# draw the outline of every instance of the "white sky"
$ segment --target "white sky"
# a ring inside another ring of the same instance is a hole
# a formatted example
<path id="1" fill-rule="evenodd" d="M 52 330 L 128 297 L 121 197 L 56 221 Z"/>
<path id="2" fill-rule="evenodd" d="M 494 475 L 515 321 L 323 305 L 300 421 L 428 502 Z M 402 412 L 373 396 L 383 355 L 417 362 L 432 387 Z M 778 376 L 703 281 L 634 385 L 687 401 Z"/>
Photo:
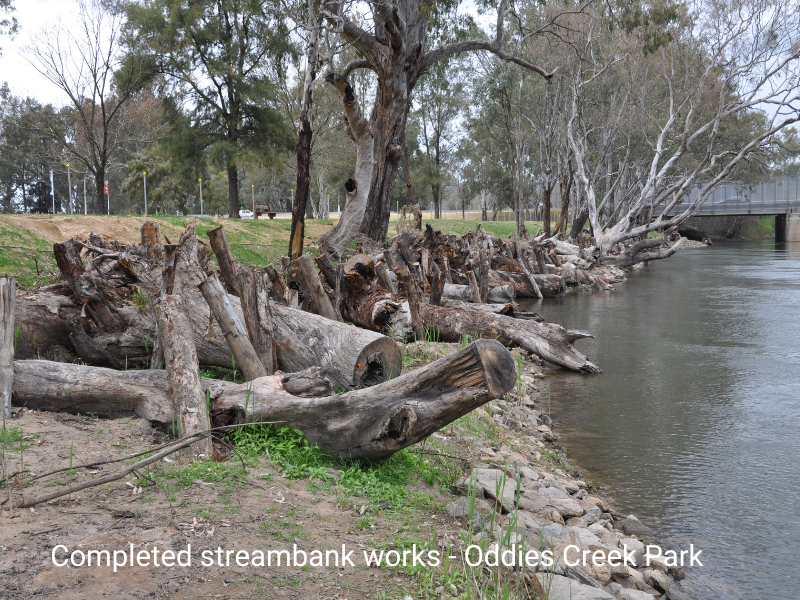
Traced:
<path id="1" fill-rule="evenodd" d="M 2 56 L 0 60 L 0 84 L 7 82 L 13 94 L 19 96 L 29 95 L 44 103 L 52 103 L 58 106 L 63 105 L 67 99 L 58 88 L 38 74 L 25 60 L 21 53 L 21 49 L 28 41 L 32 33 L 60 18 L 68 25 L 71 18 L 77 14 L 76 2 L 72 0 L 15 0 L 16 11 L 12 14 L 18 21 L 20 30 L 14 41 L 5 36 L 0 39 L 0 47 L 2 47 Z"/>

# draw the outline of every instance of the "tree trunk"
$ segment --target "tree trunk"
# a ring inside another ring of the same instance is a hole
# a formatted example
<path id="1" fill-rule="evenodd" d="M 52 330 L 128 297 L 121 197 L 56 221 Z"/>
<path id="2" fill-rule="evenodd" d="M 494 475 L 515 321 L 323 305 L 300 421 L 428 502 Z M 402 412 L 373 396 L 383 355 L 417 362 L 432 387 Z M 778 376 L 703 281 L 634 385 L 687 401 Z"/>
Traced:
<path id="1" fill-rule="evenodd" d="M 146 252 L 146 257 L 152 259 L 157 259 L 163 257 L 163 251 L 161 246 L 160 231 L 160 224 L 153 222 L 145 222 L 141 228 L 141 242 Z"/>
<path id="2" fill-rule="evenodd" d="M 548 181 L 543 190 L 543 229 L 546 237 L 550 237 L 551 233 L 551 225 L 550 220 L 551 204 L 552 184 Z"/>
<path id="3" fill-rule="evenodd" d="M 223 226 L 219 226 L 209 229 L 207 233 L 212 248 L 216 257 L 225 286 L 228 293 L 234 295 L 239 295 L 236 276 L 236 265 L 229 246 Z"/>
<path id="4" fill-rule="evenodd" d="M 514 360 L 503 346 L 493 340 L 480 340 L 444 358 L 378 386 L 324 397 L 298 396 L 298 389 L 324 390 L 324 382 L 313 376 L 297 382 L 295 376 L 275 375 L 240 384 L 201 378 L 201 387 L 209 392 L 213 426 L 250 421 L 279 421 L 302 431 L 309 442 L 346 459 L 379 460 L 420 441 L 459 417 L 512 389 L 516 381 Z M 15 400 L 37 410 L 95 412 L 102 416 L 136 415 L 169 425 L 175 415 L 171 404 L 166 374 L 162 371 L 133 371 L 121 372 L 95 367 L 39 361 L 15 361 Z"/>
<path id="5" fill-rule="evenodd" d="M 238 274 L 237 281 L 240 296 L 241 308 L 250 341 L 260 361 L 268 375 L 273 374 L 277 368 L 271 311 L 264 277 L 256 269 L 248 270 L 241 269 Z"/>
<path id="6" fill-rule="evenodd" d="M 445 281 L 444 275 L 440 272 L 435 272 L 432 277 L 430 299 L 430 304 L 437 306 L 441 304 L 444 289 Z"/>
<path id="7" fill-rule="evenodd" d="M 238 170 L 236 165 L 230 164 L 227 167 L 228 193 L 228 218 L 240 218 L 239 211 L 238 182 Z"/>
<path id="8" fill-rule="evenodd" d="M 378 333 L 280 305 L 272 305 L 273 325 L 278 354 L 278 365 L 283 371 L 290 372 L 300 371 L 311 366 L 320 366 L 335 384 L 348 388 L 358 388 L 376 384 L 399 375 L 402 368 L 402 356 L 396 343 L 391 339 Z"/>
<path id="9" fill-rule="evenodd" d="M 292 260 L 299 258 L 302 253 L 304 237 L 304 223 L 306 215 L 306 210 L 310 194 L 310 160 L 313 132 L 313 113 L 314 89 L 319 59 L 319 55 L 321 20 L 314 0 L 308 0 L 308 35 L 305 79 L 304 77 L 303 95 L 299 123 L 299 130 L 297 150 L 297 172 L 295 204 L 292 209 L 292 221 L 288 256 Z M 320 205 L 323 199 L 320 195 Z"/>
<path id="10" fill-rule="evenodd" d="M 0 280 L 0 411 L 4 417 L 10 416 L 11 401 L 13 386 L 13 366 L 14 360 L 16 301 L 16 278 L 2 276 Z"/>
<path id="11" fill-rule="evenodd" d="M 559 325 L 543 323 L 525 319 L 515 319 L 509 316 L 450 308 L 436 307 L 426 304 L 420 307 L 420 313 L 425 326 L 438 328 L 441 342 L 459 342 L 464 335 L 497 340 L 505 345 L 514 344 L 534 354 L 547 361 L 571 370 L 596 373 L 601 371 L 581 353 L 574 348 L 572 341 L 591 336 L 588 332 L 568 330 Z"/>
<path id="12" fill-rule="evenodd" d="M 181 296 L 164 295 L 157 310 L 161 342 L 164 353 L 167 378 L 174 412 L 180 424 L 179 437 L 195 434 L 210 429 L 210 406 L 206 404 L 206 400 L 201 383 L 196 349 L 193 338 L 191 325 L 184 300 Z M 207 458 L 211 456 L 211 443 L 208 437 L 191 446 L 194 452 Z"/>
<path id="13" fill-rule="evenodd" d="M 375 170 L 373 130 L 363 115 L 361 107 L 350 84 L 344 79 L 335 74 L 329 73 L 326 77 L 326 81 L 334 86 L 339 92 L 343 102 L 346 119 L 346 126 L 348 134 L 357 146 L 355 175 L 345 182 L 346 203 L 339 219 L 335 226 L 320 238 L 320 248 L 339 258 L 347 245 L 359 231 L 365 218 L 365 213 Z"/>
<path id="14" fill-rule="evenodd" d="M 409 310 L 412 329 L 417 341 L 425 340 L 425 332 L 420 315 L 419 308 L 422 303 L 418 287 L 412 277 L 410 276 L 408 268 L 404 267 L 398 267 L 395 272 L 408 300 Z"/>
<path id="15" fill-rule="evenodd" d="M 198 286 L 206 301 L 214 314 L 238 366 L 248 381 L 267 375 L 267 371 L 261 362 L 252 345 L 239 315 L 234 308 L 216 276 L 211 276 L 206 279 Z"/>
<path id="16" fill-rule="evenodd" d="M 548 274 L 533 274 L 531 275 L 538 289 L 534 288 L 526 274 L 522 273 L 516 273 L 505 271 L 492 271 L 490 275 L 490 283 L 494 285 L 502 285 L 509 284 L 514 286 L 517 297 L 527 298 L 552 297 L 559 297 L 564 295 L 566 291 L 566 283 L 563 276 L 552 273 Z"/>

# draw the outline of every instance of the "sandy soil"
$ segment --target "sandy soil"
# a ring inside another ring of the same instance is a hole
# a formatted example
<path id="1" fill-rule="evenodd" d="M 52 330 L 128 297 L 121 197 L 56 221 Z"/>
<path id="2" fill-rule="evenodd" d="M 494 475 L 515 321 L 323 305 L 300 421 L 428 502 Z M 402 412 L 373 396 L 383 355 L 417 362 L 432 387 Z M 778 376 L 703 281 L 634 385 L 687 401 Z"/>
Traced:
<path id="1" fill-rule="evenodd" d="M 425 538 L 435 522 L 443 535 L 450 529 L 455 536 L 459 524 L 444 513 L 426 515 L 427 521 L 412 525 L 390 510 L 371 513 L 371 526 L 365 528 L 359 501 L 351 505 L 340 497 L 335 483 L 321 489 L 305 481 L 285 479 L 265 458 L 259 467 L 249 469 L 246 482 L 231 474 L 213 484 L 196 480 L 189 487 L 169 490 L 174 497 L 134 476 L 28 509 L 15 510 L 12 518 L 4 509 L 0 514 L 0 598 L 23 599 L 50 595 L 63 600 L 149 598 L 293 598 L 348 599 L 379 597 L 379 590 L 391 591 L 391 597 L 402 597 L 413 581 L 399 571 L 364 567 L 363 550 L 390 544 L 399 530 L 418 531 Z M 20 417 L 7 425 L 22 428 L 32 444 L 21 457 L 29 477 L 68 465 L 72 447 L 74 465 L 129 455 L 163 439 L 163 435 L 141 420 L 96 420 L 88 417 L 23 410 Z M 294 543 L 303 550 L 347 548 L 354 551 L 355 567 L 238 567 L 232 554 L 230 566 L 201 566 L 201 550 L 291 550 Z M 129 550 L 132 543 L 134 550 L 183 550 L 191 543 L 192 567 L 123 567 L 115 574 L 111 567 L 56 567 L 51 553 L 58 544 L 73 550 Z M 52 486 L 39 479 L 25 490 L 25 497 L 46 493 L 69 482 L 70 476 L 62 473 Z M 19 471 L 21 456 L 5 453 L 9 472 Z M 92 478 L 116 471 L 117 464 L 87 470 Z M 80 469 L 72 478 L 81 481 L 88 473 Z M 135 496 L 133 485 L 144 489 Z M 419 488 L 430 495 L 432 488 Z"/>

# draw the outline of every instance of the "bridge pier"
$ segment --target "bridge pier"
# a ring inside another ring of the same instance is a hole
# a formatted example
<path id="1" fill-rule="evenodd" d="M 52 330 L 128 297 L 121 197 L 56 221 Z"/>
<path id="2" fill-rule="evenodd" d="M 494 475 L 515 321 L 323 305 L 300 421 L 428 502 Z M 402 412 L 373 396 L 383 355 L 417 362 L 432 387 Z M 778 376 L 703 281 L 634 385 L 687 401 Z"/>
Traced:
<path id="1" fill-rule="evenodd" d="M 775 237 L 777 242 L 800 242 L 800 214 L 796 213 L 790 213 L 786 214 L 776 215 L 775 228 Z"/>

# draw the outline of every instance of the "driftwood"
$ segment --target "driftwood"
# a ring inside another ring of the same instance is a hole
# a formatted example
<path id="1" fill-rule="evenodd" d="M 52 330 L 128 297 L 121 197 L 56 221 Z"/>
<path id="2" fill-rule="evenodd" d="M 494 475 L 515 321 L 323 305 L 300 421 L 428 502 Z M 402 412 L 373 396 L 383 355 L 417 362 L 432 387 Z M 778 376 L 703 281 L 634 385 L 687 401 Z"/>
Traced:
<path id="1" fill-rule="evenodd" d="M 506 315 L 449 308 L 437 307 L 426 304 L 420 307 L 420 314 L 426 327 L 438 328 L 440 340 L 446 342 L 458 342 L 465 336 L 495 339 L 504 344 L 518 346 L 553 364 L 577 371 L 592 373 L 600 373 L 599 368 L 573 347 L 573 341 L 593 336 L 586 332 L 566 329 L 559 325 L 542 323 L 526 319 L 515 319 Z"/>
<path id="2" fill-rule="evenodd" d="M 237 275 L 237 285 L 240 292 L 240 300 L 242 312 L 250 341 L 267 374 L 271 375 L 277 368 L 277 362 L 273 332 L 272 317 L 265 279 L 256 269 L 248 270 L 240 269 Z"/>
<path id="3" fill-rule="evenodd" d="M 266 376 L 244 384 L 201 379 L 203 388 L 209 392 L 212 423 L 216 426 L 253 421 L 279 421 L 302 431 L 308 441 L 345 458 L 381 459 L 428 436 L 464 414 L 512 389 L 516 381 L 514 359 L 502 345 L 492 340 L 478 340 L 467 347 L 424 367 L 373 387 L 324 397 L 309 398 L 295 395 L 291 383 L 304 384 L 283 375 Z M 129 415 L 134 412 L 168 425 L 174 417 L 165 372 L 146 370 L 121 372 L 103 368 L 41 361 L 15 361 L 15 402 L 37 409 L 119 415 L 123 406 Z M 313 375 L 308 378 L 312 385 L 319 387 L 319 381 Z"/>
<path id="4" fill-rule="evenodd" d="M 16 303 L 16 277 L 0 277 L 0 412 L 7 417 L 10 413 L 12 392 L 13 388 L 13 373 Z"/>
<path id="5" fill-rule="evenodd" d="M 210 424 L 208 410 L 200 381 L 199 366 L 189 318 L 186 309 L 186 305 L 182 297 L 168 294 L 161 298 L 157 311 L 161 342 L 166 366 L 166 372 L 173 409 L 180 424 L 180 435 L 194 435 L 210 428 Z M 207 457 L 211 456 L 211 444 L 209 438 L 201 438 L 192 448 L 193 452 Z"/>
<path id="6" fill-rule="evenodd" d="M 199 285 L 200 291 L 214 314 L 230 349 L 236 360 L 236 364 L 249 381 L 268 374 L 266 370 L 249 339 L 239 314 L 233 307 L 229 298 L 216 276 L 210 276 Z"/>
<path id="7" fill-rule="evenodd" d="M 566 283 L 562 275 L 550 273 L 548 274 L 530 274 L 536 285 L 536 289 L 534 288 L 526 274 L 506 271 L 491 271 L 490 276 L 490 283 L 493 285 L 513 285 L 515 289 L 517 297 L 529 298 L 548 297 L 556 297 L 563 296 L 566 291 Z"/>

